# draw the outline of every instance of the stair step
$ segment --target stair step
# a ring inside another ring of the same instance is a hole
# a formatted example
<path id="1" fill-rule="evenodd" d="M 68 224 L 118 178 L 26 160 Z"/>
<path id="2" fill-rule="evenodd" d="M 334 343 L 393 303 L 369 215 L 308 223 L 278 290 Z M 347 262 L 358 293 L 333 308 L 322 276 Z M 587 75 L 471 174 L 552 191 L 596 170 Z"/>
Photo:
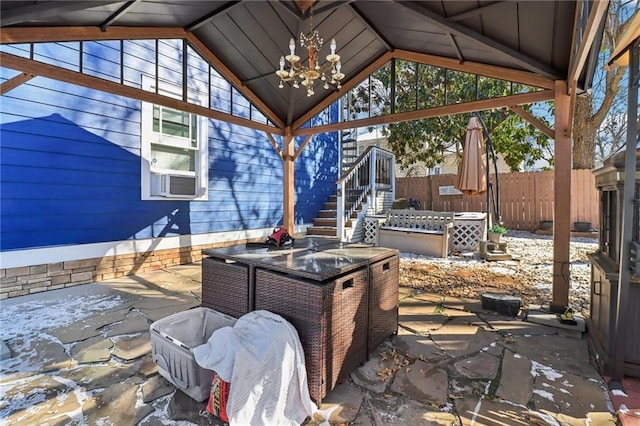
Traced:
<path id="1" fill-rule="evenodd" d="M 337 228 L 337 219 L 335 215 L 331 217 L 319 217 L 314 219 L 313 222 L 313 226 L 322 227 L 333 227 Z M 345 222 L 345 227 L 349 228 L 353 226 L 353 222 L 352 220 L 348 220 L 346 221 Z"/>
<path id="2" fill-rule="evenodd" d="M 337 203 L 336 201 L 332 202 L 329 201 L 324 203 L 324 210 L 333 210 L 337 211 Z"/>
<path id="3" fill-rule="evenodd" d="M 337 216 L 337 210 L 334 210 L 328 209 L 326 210 L 320 210 L 318 214 L 318 217 L 321 218 L 336 218 Z"/>
<path id="4" fill-rule="evenodd" d="M 307 235 L 315 235 L 332 236 L 336 236 L 337 234 L 337 228 L 335 227 L 320 227 L 315 226 L 307 228 Z"/>
<path id="5" fill-rule="evenodd" d="M 333 217 L 319 218 L 317 218 L 313 220 L 313 224 L 314 226 L 325 227 L 336 227 L 337 229 L 337 219 L 334 215 Z"/>

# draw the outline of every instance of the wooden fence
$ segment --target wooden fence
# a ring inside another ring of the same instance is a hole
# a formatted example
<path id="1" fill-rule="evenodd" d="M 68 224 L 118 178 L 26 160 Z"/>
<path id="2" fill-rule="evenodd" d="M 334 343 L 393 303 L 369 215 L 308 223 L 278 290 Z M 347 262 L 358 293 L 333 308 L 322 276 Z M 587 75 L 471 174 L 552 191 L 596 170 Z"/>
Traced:
<path id="1" fill-rule="evenodd" d="M 554 212 L 554 175 L 552 171 L 543 172 L 513 173 L 499 173 L 500 211 L 504 223 L 510 229 L 533 231 L 539 228 L 539 222 L 545 220 L 553 220 Z M 400 178 L 396 179 L 396 198 L 413 198 L 420 201 L 422 208 L 439 211 L 472 212 L 486 212 L 487 193 L 473 196 L 459 195 L 446 195 L 454 186 L 456 175 L 434 175 L 436 176 Z M 593 228 L 599 227 L 599 199 L 592 170 L 572 170 L 571 196 L 571 222 L 591 222 Z M 495 187 L 495 175 L 491 175 L 491 181 Z"/>

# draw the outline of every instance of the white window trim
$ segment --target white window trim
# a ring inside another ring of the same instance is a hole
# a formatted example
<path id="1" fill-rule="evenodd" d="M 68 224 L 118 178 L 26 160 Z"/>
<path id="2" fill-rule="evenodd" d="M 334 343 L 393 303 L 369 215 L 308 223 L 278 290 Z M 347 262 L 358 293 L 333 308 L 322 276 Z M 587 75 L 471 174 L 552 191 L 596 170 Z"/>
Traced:
<path id="1" fill-rule="evenodd" d="M 165 196 L 151 195 L 151 144 L 158 139 L 158 134 L 153 131 L 153 108 L 154 104 L 147 102 L 142 102 L 141 119 L 141 200 L 148 200 L 172 201 L 179 200 L 208 200 L 208 121 L 205 117 L 197 116 L 198 128 L 198 153 L 196 156 L 196 192 L 195 196 Z M 152 91 L 154 87 L 154 80 L 147 76 L 143 76 L 142 83 L 144 90 Z M 177 97 L 181 90 L 179 86 L 174 86 L 175 91 L 160 90 L 159 93 L 171 97 Z M 170 175 L 190 174 L 177 171 L 170 171 Z M 196 104 L 201 104 L 198 99 L 191 99 L 190 101 Z"/>

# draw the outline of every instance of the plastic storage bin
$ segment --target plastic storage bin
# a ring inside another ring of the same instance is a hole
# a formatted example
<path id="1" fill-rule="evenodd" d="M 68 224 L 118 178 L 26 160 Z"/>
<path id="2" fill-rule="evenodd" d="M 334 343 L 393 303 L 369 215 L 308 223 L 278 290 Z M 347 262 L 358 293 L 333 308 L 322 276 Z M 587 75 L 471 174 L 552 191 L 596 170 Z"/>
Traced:
<path id="1" fill-rule="evenodd" d="M 196 308 L 174 314 L 154 322 L 150 327 L 153 360 L 157 365 L 161 375 L 196 401 L 201 402 L 206 400 L 209 396 L 213 375 L 213 371 L 202 368 L 196 362 L 191 349 L 207 342 L 215 330 L 225 326 L 232 326 L 237 322 L 235 318 L 205 307 Z"/>

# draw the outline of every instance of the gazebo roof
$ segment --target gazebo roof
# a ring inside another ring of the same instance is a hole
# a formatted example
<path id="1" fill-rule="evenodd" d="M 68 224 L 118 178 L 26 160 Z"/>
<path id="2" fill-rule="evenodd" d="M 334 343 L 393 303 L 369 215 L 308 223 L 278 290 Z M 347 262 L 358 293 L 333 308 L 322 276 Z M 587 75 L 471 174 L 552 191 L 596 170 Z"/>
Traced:
<path id="1" fill-rule="evenodd" d="M 332 37 L 336 40 L 346 84 L 388 57 L 411 58 L 412 53 L 452 59 L 462 64 L 475 63 L 523 71 L 552 80 L 573 80 L 578 90 L 587 88 L 594 67 L 593 54 L 579 52 L 582 33 L 597 38 L 601 31 L 590 30 L 589 25 L 599 26 L 602 19 L 587 22 L 588 11 L 576 13 L 576 6 L 595 3 L 571 1 L 371 1 L 362 0 L 342 1 L 327 0 L 239 1 L 149 0 L 123 1 L 46 1 L 30 2 L 5 0 L 0 3 L 1 24 L 3 31 L 15 27 L 56 27 L 52 34 L 75 34 L 69 39 L 77 39 L 78 32 L 92 29 L 107 33 L 119 27 L 117 38 L 127 38 L 125 30 L 141 27 L 157 29 L 158 38 L 167 38 L 178 29 L 193 36 L 232 73 L 243 88 L 257 98 L 287 126 L 326 100 L 335 89 L 327 90 L 317 87 L 315 96 L 307 97 L 304 90 L 290 87 L 278 88 L 279 79 L 275 74 L 280 56 L 288 53 L 289 39 L 310 30 L 309 7 L 313 3 L 313 27 L 317 29 L 327 44 Z M 55 37 L 41 35 L 37 41 L 53 41 Z M 319 54 L 323 57 L 329 52 L 326 45 Z M 577 61 L 586 64 L 576 68 Z"/>

